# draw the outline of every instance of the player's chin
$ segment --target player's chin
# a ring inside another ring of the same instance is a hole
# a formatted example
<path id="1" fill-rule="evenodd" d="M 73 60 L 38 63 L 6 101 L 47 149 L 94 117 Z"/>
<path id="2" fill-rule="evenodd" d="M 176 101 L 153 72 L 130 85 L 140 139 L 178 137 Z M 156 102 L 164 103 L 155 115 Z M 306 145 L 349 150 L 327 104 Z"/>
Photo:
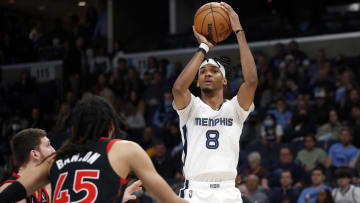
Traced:
<path id="1" fill-rule="evenodd" d="M 211 93 L 215 90 L 212 88 L 208 87 L 204 87 L 201 89 L 203 93 Z"/>

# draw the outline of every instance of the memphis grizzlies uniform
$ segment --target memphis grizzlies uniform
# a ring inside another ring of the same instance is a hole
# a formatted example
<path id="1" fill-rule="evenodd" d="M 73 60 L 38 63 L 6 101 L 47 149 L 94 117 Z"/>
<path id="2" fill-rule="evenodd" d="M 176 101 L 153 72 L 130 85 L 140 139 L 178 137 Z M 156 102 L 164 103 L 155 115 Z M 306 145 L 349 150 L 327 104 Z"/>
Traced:
<path id="1" fill-rule="evenodd" d="M 186 181 L 184 190 L 180 191 L 180 195 L 191 201 L 192 199 L 196 198 L 196 193 L 203 192 L 202 197 L 195 201 L 211 202 L 216 197 L 211 197 L 211 194 L 205 195 L 206 191 L 217 188 L 221 190 L 225 188 L 230 189 L 230 194 L 224 196 L 235 195 L 234 201 L 228 200 L 222 202 L 237 202 L 241 201 L 241 195 L 235 187 L 235 180 L 237 173 L 237 168 L 239 152 L 239 140 L 242 132 L 243 124 L 250 112 L 255 108 L 252 103 L 248 111 L 241 108 L 235 95 L 231 100 L 226 100 L 217 110 L 213 110 L 210 106 L 206 104 L 199 98 L 191 94 L 191 99 L 189 105 L 179 111 L 174 102 L 173 106 L 179 115 L 180 119 L 180 127 L 182 135 L 183 147 L 184 145 L 182 158 L 183 162 L 183 170 Z M 218 191 L 218 195 L 222 192 Z"/>

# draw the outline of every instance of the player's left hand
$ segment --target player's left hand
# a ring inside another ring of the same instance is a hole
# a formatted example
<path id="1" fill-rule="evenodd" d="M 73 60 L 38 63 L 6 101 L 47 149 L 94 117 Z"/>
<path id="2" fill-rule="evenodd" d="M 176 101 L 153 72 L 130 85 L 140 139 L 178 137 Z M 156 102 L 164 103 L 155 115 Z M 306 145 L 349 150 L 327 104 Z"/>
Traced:
<path id="1" fill-rule="evenodd" d="M 136 196 L 131 193 L 133 193 L 137 191 L 142 190 L 142 186 L 141 188 L 142 183 L 141 180 L 137 180 L 137 181 L 133 183 L 125 189 L 125 190 L 122 202 L 127 202 L 129 200 L 135 200 L 136 198 Z"/>
<path id="2" fill-rule="evenodd" d="M 232 29 L 234 32 L 240 29 L 242 30 L 242 25 L 241 27 L 240 21 L 238 15 L 233 9 L 230 5 L 224 2 L 220 2 L 220 6 L 228 13 L 230 20 L 232 28 Z"/>

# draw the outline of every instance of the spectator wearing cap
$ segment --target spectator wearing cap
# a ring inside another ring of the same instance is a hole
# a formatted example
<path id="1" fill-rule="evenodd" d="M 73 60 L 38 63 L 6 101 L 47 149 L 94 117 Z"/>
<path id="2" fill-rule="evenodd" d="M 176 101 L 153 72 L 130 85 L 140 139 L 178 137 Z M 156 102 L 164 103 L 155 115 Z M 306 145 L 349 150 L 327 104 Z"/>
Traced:
<path id="1" fill-rule="evenodd" d="M 360 202 L 360 188 L 350 184 L 351 180 L 351 174 L 349 170 L 349 168 L 341 167 L 343 168 L 338 168 L 335 172 L 335 176 L 337 179 L 338 188 L 333 189 L 332 194 L 333 197 L 336 203 L 355 203 Z"/>
<path id="2" fill-rule="evenodd" d="M 272 114 L 267 114 L 265 117 L 265 118 L 261 127 L 261 134 L 263 142 L 265 142 L 265 139 L 272 139 L 276 140 L 276 143 L 280 143 L 282 139 L 283 133 L 283 129 L 281 125 L 277 124 L 275 116 Z"/>
<path id="3" fill-rule="evenodd" d="M 296 202 L 300 193 L 300 192 L 298 187 L 293 187 L 293 180 L 292 176 L 291 171 L 287 170 L 283 170 L 281 173 L 280 181 L 281 185 L 281 187 L 278 187 L 272 188 L 270 194 L 271 194 L 270 201 L 275 203 L 276 202 L 282 202 L 280 201 L 284 199 L 288 199 L 292 202 Z"/>
<path id="4" fill-rule="evenodd" d="M 301 193 L 298 199 L 297 203 L 315 203 L 317 199 L 317 193 L 322 190 L 325 189 L 331 190 L 330 186 L 324 185 L 325 176 L 324 173 L 324 168 L 320 166 L 319 166 L 313 169 L 311 177 L 312 181 L 312 186 L 310 187 L 305 188 Z"/>
<path id="5" fill-rule="evenodd" d="M 326 162 L 326 168 L 330 168 L 332 172 L 333 171 L 337 168 L 345 166 L 349 166 L 350 162 L 356 159 L 357 153 L 358 153 L 358 149 L 351 143 L 352 139 L 352 136 L 351 131 L 348 127 L 344 127 L 341 131 L 340 135 L 341 143 L 336 143 L 331 146 L 328 154 L 328 158 Z"/>
<path id="6" fill-rule="evenodd" d="M 276 109 L 274 109 L 267 112 L 275 116 L 277 123 L 281 125 L 283 129 L 286 129 L 288 126 L 291 120 L 292 114 L 290 111 L 286 110 L 286 107 L 284 99 L 278 99 L 276 103 Z"/>
<path id="7" fill-rule="evenodd" d="M 327 157 L 327 156 L 326 152 L 322 149 L 315 146 L 316 144 L 316 138 L 312 135 L 306 135 L 304 140 L 304 144 L 305 148 L 299 151 L 296 160 L 297 164 L 298 163 L 303 167 L 305 171 L 312 171 L 314 167 L 318 165 L 319 164 L 324 165 L 326 161 Z"/>

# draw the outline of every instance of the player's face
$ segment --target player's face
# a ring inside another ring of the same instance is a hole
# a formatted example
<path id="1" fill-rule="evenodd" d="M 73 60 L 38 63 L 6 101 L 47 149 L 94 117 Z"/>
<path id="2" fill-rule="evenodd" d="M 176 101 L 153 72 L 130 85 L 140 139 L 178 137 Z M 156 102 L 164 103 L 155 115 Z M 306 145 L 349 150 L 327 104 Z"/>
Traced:
<path id="1" fill-rule="evenodd" d="M 41 157 L 40 160 L 41 161 L 48 156 L 55 152 L 55 149 L 51 146 L 50 141 L 46 136 L 42 138 L 41 139 L 41 143 L 39 147 L 40 157 Z"/>
<path id="2" fill-rule="evenodd" d="M 219 89 L 223 88 L 223 86 L 227 84 L 227 82 L 225 78 L 223 76 L 219 68 L 215 66 L 208 64 L 206 65 L 200 69 L 198 77 L 198 85 L 202 91 L 207 92 L 212 92 Z"/>

